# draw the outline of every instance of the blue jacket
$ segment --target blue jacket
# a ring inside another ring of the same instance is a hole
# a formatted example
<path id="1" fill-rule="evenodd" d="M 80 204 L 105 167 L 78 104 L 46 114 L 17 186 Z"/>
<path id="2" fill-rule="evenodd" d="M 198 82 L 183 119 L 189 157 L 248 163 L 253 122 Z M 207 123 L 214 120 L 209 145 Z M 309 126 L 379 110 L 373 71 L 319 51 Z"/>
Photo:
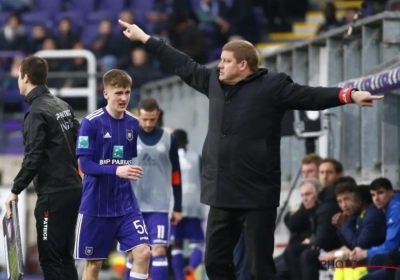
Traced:
<path id="1" fill-rule="evenodd" d="M 380 254 L 385 254 L 393 250 L 398 250 L 400 246 L 400 195 L 396 193 L 390 202 L 388 207 L 386 211 L 386 220 L 387 230 L 385 242 L 379 246 L 373 247 L 367 250 L 367 257 L 369 258 L 375 255 Z"/>
<path id="2" fill-rule="evenodd" d="M 357 247 L 364 249 L 368 249 L 374 246 L 380 245 L 385 241 L 386 231 L 386 222 L 385 213 L 381 210 L 377 208 L 372 202 L 365 211 L 363 215 L 354 215 L 350 216 L 348 220 L 342 226 L 338 232 L 338 234 L 343 244 L 351 250 Z"/>

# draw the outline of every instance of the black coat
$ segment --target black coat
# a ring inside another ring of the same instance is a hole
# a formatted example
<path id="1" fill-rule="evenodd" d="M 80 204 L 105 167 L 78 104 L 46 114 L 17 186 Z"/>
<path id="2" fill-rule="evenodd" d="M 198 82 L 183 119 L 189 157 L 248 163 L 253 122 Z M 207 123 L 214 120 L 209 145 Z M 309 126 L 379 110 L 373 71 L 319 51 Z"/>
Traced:
<path id="1" fill-rule="evenodd" d="M 319 201 L 318 205 L 311 215 L 312 231 L 313 233 L 310 239 L 310 243 L 315 246 L 323 249 L 326 251 L 330 251 L 338 248 L 342 246 L 342 244 L 337 233 L 336 227 L 332 223 L 332 217 L 337 213 L 342 212 L 337 202 L 335 192 L 335 183 L 326 187 L 319 193 L 318 197 Z"/>
<path id="2" fill-rule="evenodd" d="M 17 195 L 24 190 L 33 180 L 35 189 L 38 194 L 50 194 L 82 187 L 82 181 L 78 171 L 77 157 L 75 155 L 75 147 L 79 124 L 75 117 L 71 107 L 65 102 L 51 94 L 46 86 L 37 86 L 26 96 L 26 100 L 30 106 L 29 111 L 25 114 L 23 126 L 23 137 L 25 149 L 23 162 L 20 170 L 14 181 L 12 192 Z"/>
<path id="3" fill-rule="evenodd" d="M 227 90 L 220 82 L 218 68 L 210 69 L 197 63 L 187 56 L 158 40 L 150 38 L 145 45 L 146 49 L 158 58 L 163 68 L 179 76 L 186 83 L 209 98 L 209 122 L 208 131 L 203 148 L 202 184 L 201 201 L 205 204 L 216 207 L 237 208 L 275 208 L 279 206 L 281 183 L 280 156 L 280 135 L 281 121 L 286 110 L 296 109 L 303 110 L 320 110 L 341 105 L 339 98 L 340 88 L 328 88 L 301 86 L 292 82 L 290 77 L 283 73 L 275 73 L 262 69 Z"/>

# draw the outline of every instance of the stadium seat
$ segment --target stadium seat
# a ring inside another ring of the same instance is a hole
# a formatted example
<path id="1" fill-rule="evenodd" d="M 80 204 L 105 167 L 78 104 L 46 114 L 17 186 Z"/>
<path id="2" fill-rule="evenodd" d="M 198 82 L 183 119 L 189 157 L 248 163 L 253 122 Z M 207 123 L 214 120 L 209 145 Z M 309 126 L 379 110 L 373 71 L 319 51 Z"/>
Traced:
<path id="1" fill-rule="evenodd" d="M 98 31 L 99 27 L 98 24 L 89 24 L 85 26 L 82 32 L 81 39 L 85 46 L 88 47 L 92 44 L 98 35 Z"/>
<path id="2" fill-rule="evenodd" d="M 50 0 L 52 1 L 46 0 L 34 0 L 34 6 L 33 4 L 34 10 L 34 11 L 41 12 L 46 12 L 52 15 L 56 15 L 56 14 L 61 12 L 63 7 L 63 0 Z"/>
<path id="3" fill-rule="evenodd" d="M 9 13 L 1 12 L 0 13 L 0 25 L 4 25 L 6 22 L 10 14 Z"/>
<path id="4" fill-rule="evenodd" d="M 22 21 L 24 25 L 46 24 L 48 24 L 48 23 L 50 19 L 49 14 L 46 12 L 28 12 L 22 14 Z"/>
<path id="5" fill-rule="evenodd" d="M 82 25 L 82 24 L 84 21 L 82 12 L 78 11 L 73 11 L 71 10 L 69 11 L 58 13 L 54 18 L 57 25 L 59 21 L 64 18 L 69 18 L 71 21 L 73 25 Z"/>
<path id="6" fill-rule="evenodd" d="M 70 4 L 68 8 L 68 10 L 72 10 L 79 11 L 84 14 L 91 12 L 95 10 L 95 1 L 93 0 L 70 0 Z"/>
<path id="7" fill-rule="evenodd" d="M 102 11 L 94 11 L 88 14 L 87 16 L 87 20 L 88 24 L 97 24 L 101 21 L 104 20 L 110 20 L 114 24 L 117 19 L 117 15 L 115 15 L 108 11 L 104 10 Z"/>
<path id="8" fill-rule="evenodd" d="M 131 0 L 131 7 L 133 10 L 138 9 L 136 10 L 141 10 L 145 12 L 151 11 L 153 7 L 154 0 L 145 0 L 147 1 L 139 0 Z"/>
<path id="9" fill-rule="evenodd" d="M 103 10 L 108 11 L 114 15 L 118 15 L 125 7 L 125 0 L 101 0 L 100 6 L 100 10 Z"/>

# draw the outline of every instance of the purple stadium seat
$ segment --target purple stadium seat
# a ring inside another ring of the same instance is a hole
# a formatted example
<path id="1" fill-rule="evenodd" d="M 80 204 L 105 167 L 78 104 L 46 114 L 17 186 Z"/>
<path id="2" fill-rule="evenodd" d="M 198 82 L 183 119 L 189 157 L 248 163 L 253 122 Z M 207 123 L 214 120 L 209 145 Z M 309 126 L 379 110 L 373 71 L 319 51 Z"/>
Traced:
<path id="1" fill-rule="evenodd" d="M 87 16 L 87 22 L 90 24 L 98 23 L 101 21 L 106 19 L 112 21 L 114 24 L 115 22 L 117 17 L 118 16 L 113 14 L 108 11 L 96 11 L 89 13 Z"/>
<path id="2" fill-rule="evenodd" d="M 23 99 L 23 98 L 20 94 L 19 90 L 17 89 L 15 90 L 5 90 L 1 92 L 1 94 L 5 101 L 7 101 L 7 99 L 12 99 L 21 98 L 22 101 Z"/>
<path id="3" fill-rule="evenodd" d="M 84 14 L 91 12 L 95 10 L 95 0 L 70 0 L 69 10 L 73 10 L 82 12 Z"/>
<path id="4" fill-rule="evenodd" d="M 45 24 L 47 24 L 49 20 L 49 14 L 45 12 L 28 12 L 22 14 L 22 21 L 24 25 Z"/>
<path id="5" fill-rule="evenodd" d="M 108 11 L 114 15 L 118 15 L 125 7 L 125 0 L 101 0 L 100 9 L 101 10 L 103 10 Z"/>
<path id="6" fill-rule="evenodd" d="M 55 15 L 54 19 L 56 24 L 58 24 L 59 21 L 64 18 L 68 18 L 71 20 L 73 25 L 80 25 L 84 23 L 83 14 L 82 12 L 78 11 L 65 11 L 67 12 L 62 12 Z"/>
<path id="7" fill-rule="evenodd" d="M 8 18 L 10 14 L 11 13 L 8 13 L 0 12 L 0 25 L 4 25 L 8 19 Z"/>
<path id="8" fill-rule="evenodd" d="M 46 0 L 34 0 L 34 4 L 33 6 L 35 11 L 47 12 L 50 14 L 56 14 L 62 11 L 63 1 L 64 0 L 50 0 L 52 1 Z"/>
<path id="9" fill-rule="evenodd" d="M 141 10 L 145 12 L 151 11 L 153 7 L 154 0 L 144 0 L 146 1 L 140 0 L 131 0 L 131 8 L 134 10 Z"/>
<path id="10" fill-rule="evenodd" d="M 8 132 L 13 131 L 18 131 L 22 130 L 22 121 L 20 120 L 6 120 L 5 122 L 4 120 L 3 126 L 4 130 Z"/>
<path id="11" fill-rule="evenodd" d="M 99 28 L 98 24 L 89 24 L 85 26 L 82 32 L 81 39 L 82 41 L 85 45 L 87 47 L 91 46 L 91 45 L 94 41 L 96 38 L 98 34 L 98 30 Z"/>
<path id="12" fill-rule="evenodd" d="M 195 9 L 199 8 L 200 4 L 200 0 L 191 0 L 191 2 L 193 9 Z"/>

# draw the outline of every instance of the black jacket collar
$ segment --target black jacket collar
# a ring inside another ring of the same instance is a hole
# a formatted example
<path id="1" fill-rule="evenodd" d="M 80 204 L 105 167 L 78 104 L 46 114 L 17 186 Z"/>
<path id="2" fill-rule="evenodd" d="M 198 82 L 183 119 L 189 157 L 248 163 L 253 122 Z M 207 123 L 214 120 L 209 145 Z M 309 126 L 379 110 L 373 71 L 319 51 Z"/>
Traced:
<path id="1" fill-rule="evenodd" d="M 30 105 L 32 104 L 33 100 L 40 96 L 41 95 L 45 93 L 49 93 L 49 90 L 46 85 L 40 85 L 42 86 L 37 86 L 28 93 L 25 98 L 26 102 Z"/>

